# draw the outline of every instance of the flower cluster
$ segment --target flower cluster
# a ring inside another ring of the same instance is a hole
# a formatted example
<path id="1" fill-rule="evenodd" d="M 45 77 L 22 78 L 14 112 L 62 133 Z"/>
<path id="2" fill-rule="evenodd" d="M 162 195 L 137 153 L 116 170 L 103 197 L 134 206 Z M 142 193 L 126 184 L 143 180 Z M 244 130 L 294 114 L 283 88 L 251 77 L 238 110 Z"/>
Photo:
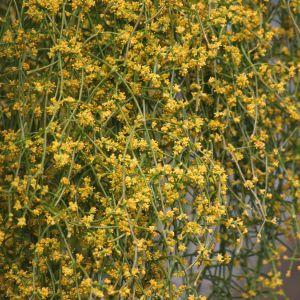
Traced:
<path id="1" fill-rule="evenodd" d="M 283 256 L 290 262 L 289 271 L 299 260 L 300 235 L 297 217 L 299 210 L 299 154 L 297 150 L 297 127 L 299 120 L 299 57 L 299 1 L 222 0 L 24 0 L 18 1 L 8 0 L 0 9 L 0 281 L 0 299 L 220 299 L 269 297 L 274 298 L 283 294 L 280 261 Z"/>

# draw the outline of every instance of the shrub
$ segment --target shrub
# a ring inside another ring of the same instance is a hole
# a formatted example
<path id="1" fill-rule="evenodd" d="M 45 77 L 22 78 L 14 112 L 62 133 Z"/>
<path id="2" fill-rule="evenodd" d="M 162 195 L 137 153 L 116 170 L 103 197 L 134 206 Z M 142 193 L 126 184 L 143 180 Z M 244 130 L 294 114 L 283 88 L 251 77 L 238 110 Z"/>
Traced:
<path id="1" fill-rule="evenodd" d="M 279 259 L 284 255 L 289 261 L 289 271 L 299 258 L 299 224 L 297 220 L 299 191 L 299 145 L 297 141 L 299 82 L 299 1 L 217 0 L 211 1 L 151 0 L 13 0 L 1 5 L 0 58 L 0 117 L 0 295 L 1 299 L 191 299 L 274 298 L 283 293 Z"/>

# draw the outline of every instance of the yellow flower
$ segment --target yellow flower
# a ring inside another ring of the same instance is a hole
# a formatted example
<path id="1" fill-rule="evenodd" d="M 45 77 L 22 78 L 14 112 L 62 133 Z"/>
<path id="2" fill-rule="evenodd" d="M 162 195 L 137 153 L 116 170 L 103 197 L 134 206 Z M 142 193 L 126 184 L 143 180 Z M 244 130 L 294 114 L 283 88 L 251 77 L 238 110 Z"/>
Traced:
<path id="1" fill-rule="evenodd" d="M 78 205 L 75 203 L 71 201 L 69 202 L 69 206 L 71 210 L 71 211 L 76 212 L 78 209 Z"/>
<path id="2" fill-rule="evenodd" d="M 95 124 L 95 120 L 93 115 L 91 111 L 89 110 L 84 110 L 80 112 L 77 115 L 78 120 L 80 125 L 85 126 L 93 126 Z"/>
<path id="3" fill-rule="evenodd" d="M 248 180 L 247 179 L 244 183 L 244 186 L 248 189 L 253 189 L 254 187 L 254 183 L 252 181 Z"/>
<path id="4" fill-rule="evenodd" d="M 218 253 L 216 259 L 219 264 L 220 262 L 220 264 L 224 262 L 224 258 L 222 254 Z"/>
<path id="5" fill-rule="evenodd" d="M 250 84 L 249 83 L 247 76 L 246 75 L 246 74 L 243 73 L 241 74 L 237 77 L 237 83 L 239 87 L 245 87 Z"/>
<path id="6" fill-rule="evenodd" d="M 4 232 L 0 230 L 0 246 L 3 242 L 5 237 L 5 233 Z"/>
<path id="7" fill-rule="evenodd" d="M 55 155 L 54 153 L 54 158 L 55 162 L 58 167 L 62 167 L 70 163 L 71 159 L 69 154 L 65 153 L 56 153 Z"/>
<path id="8" fill-rule="evenodd" d="M 18 218 L 18 221 L 17 226 L 24 227 L 26 224 L 26 219 L 23 215 L 23 217 Z"/>

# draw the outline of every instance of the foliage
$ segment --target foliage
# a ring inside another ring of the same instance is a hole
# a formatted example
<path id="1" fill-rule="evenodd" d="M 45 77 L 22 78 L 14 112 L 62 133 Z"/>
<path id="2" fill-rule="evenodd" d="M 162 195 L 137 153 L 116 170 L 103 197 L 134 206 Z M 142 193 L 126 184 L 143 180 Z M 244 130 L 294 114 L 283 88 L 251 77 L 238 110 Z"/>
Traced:
<path id="1" fill-rule="evenodd" d="M 142 0 L 11 0 L 1 6 L 0 55 L 0 282 L 0 299 L 219 299 L 247 298 L 252 299 L 275 299 L 283 293 L 279 259 L 284 255 L 290 262 L 290 268 L 299 261 L 299 224 L 297 220 L 299 191 L 297 129 L 299 118 L 299 17 L 299 1 L 226 0 Z M 292 250 L 287 244 L 293 242 Z"/>

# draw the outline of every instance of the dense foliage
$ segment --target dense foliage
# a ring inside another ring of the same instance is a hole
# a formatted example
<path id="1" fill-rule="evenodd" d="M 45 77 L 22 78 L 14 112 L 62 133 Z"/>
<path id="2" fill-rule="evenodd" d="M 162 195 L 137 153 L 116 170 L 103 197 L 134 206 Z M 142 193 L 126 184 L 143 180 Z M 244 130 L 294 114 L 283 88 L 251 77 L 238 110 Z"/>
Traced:
<path id="1" fill-rule="evenodd" d="M 226 0 L 11 0 L 1 3 L 0 41 L 0 299 L 234 299 L 275 299 L 283 293 L 282 280 L 299 260 L 300 233 L 297 218 L 299 193 L 297 128 L 299 120 L 299 18 L 300 1 Z M 290 262 L 288 272 L 283 275 L 279 270 L 282 256 Z"/>

